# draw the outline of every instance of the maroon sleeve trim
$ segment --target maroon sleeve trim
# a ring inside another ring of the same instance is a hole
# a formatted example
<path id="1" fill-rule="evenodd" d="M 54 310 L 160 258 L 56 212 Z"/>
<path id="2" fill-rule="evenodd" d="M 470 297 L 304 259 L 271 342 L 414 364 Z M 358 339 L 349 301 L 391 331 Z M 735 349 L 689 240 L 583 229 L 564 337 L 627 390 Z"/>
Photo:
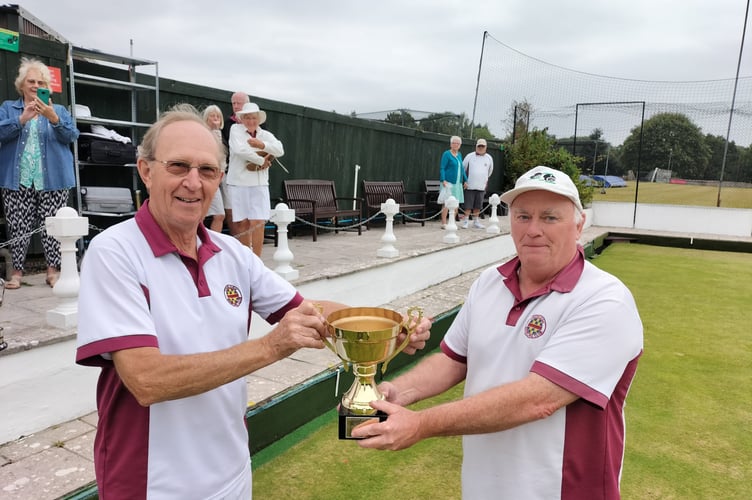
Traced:
<path id="1" fill-rule="evenodd" d="M 111 361 L 102 357 L 102 354 L 126 349 L 142 347 L 159 347 L 158 341 L 156 336 L 148 334 L 143 334 L 139 335 L 131 335 L 100 340 L 81 346 L 77 350 L 76 359 L 76 363 L 85 366 L 111 366 Z"/>
<path id="2" fill-rule="evenodd" d="M 559 370 L 541 362 L 535 361 L 530 371 L 543 377 L 578 396 L 588 402 L 604 410 L 608 403 L 608 397 L 576 379 L 564 373 Z"/>
<path id="3" fill-rule="evenodd" d="M 455 361 L 463 364 L 467 364 L 467 358 L 456 353 L 446 344 L 444 340 L 441 340 L 440 347 L 441 351 L 451 359 Z"/>
<path id="4" fill-rule="evenodd" d="M 302 296 L 299 292 L 296 292 L 295 296 L 285 305 L 283 307 L 271 314 L 265 319 L 271 324 L 275 324 L 279 322 L 284 316 L 287 312 L 299 306 L 304 300 Z"/>

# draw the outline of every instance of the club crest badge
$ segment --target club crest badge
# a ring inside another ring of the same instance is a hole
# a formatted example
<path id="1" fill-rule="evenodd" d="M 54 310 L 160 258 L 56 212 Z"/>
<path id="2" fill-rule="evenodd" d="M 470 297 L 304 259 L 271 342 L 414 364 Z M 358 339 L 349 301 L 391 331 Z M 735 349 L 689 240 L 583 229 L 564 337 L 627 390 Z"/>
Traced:
<path id="1" fill-rule="evenodd" d="M 525 336 L 528 338 L 533 339 L 541 337 L 545 333 L 546 327 L 546 321 L 544 317 L 540 315 L 534 315 L 529 321 L 524 330 Z"/>
<path id="2" fill-rule="evenodd" d="M 239 307 L 243 300 L 242 294 L 239 288 L 233 285 L 225 285 L 224 292 L 225 298 L 228 302 L 228 303 L 234 307 Z"/>

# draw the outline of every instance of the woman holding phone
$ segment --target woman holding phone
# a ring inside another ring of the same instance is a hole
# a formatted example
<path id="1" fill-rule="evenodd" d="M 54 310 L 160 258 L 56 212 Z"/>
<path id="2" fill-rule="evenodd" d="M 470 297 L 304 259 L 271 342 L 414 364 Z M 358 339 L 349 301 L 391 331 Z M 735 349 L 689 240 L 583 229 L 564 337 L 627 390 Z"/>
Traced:
<path id="1" fill-rule="evenodd" d="M 77 138 L 79 134 L 68 111 L 62 105 L 54 104 L 49 97 L 50 71 L 41 61 L 22 57 L 15 85 L 21 98 L 3 102 L 0 106 L 0 193 L 2 197 L 8 237 L 11 248 L 13 271 L 4 288 L 9 289 L 20 288 L 28 248 L 33 232 L 44 225 L 46 217 L 55 215 L 58 210 L 67 204 L 70 188 L 75 186 L 74 162 L 70 146 Z M 46 284 L 53 287 L 58 278 L 61 258 L 59 242 L 42 230 L 42 241 L 47 268 Z"/>

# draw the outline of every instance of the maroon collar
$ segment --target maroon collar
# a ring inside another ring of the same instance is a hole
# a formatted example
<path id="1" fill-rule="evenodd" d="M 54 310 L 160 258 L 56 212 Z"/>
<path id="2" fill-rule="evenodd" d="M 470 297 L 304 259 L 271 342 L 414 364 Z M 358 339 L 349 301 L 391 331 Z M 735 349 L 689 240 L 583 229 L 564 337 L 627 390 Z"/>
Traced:
<path id="1" fill-rule="evenodd" d="M 498 272 L 504 279 L 504 283 L 513 295 L 515 299 L 514 304 L 508 313 L 506 325 L 514 326 L 530 301 L 541 296 L 546 295 L 554 291 L 561 293 L 567 293 L 572 291 L 576 285 L 583 271 L 585 261 L 584 250 L 581 245 L 577 245 L 577 253 L 570 262 L 546 285 L 537 290 L 528 297 L 523 299 L 521 294 L 518 271 L 521 263 L 518 256 L 496 268 Z"/>
<path id="2" fill-rule="evenodd" d="M 155 257 L 160 257 L 169 253 L 176 252 L 181 253 L 173 243 L 169 239 L 166 234 L 154 219 L 149 209 L 149 200 L 147 199 L 136 214 L 135 219 L 138 226 L 148 243 Z M 209 233 L 203 224 L 199 224 L 197 231 L 197 235 L 202 244 L 199 250 L 199 262 L 201 263 L 215 253 L 222 251 L 211 239 Z"/>

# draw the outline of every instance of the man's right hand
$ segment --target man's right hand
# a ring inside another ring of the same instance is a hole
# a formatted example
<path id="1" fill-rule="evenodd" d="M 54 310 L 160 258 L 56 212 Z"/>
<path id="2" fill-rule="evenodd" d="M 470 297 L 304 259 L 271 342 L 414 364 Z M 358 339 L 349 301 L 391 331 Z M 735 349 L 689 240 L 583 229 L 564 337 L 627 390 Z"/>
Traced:
<path id="1" fill-rule="evenodd" d="M 296 308 L 286 313 L 277 326 L 262 339 L 274 358 L 281 359 L 288 356 L 301 348 L 313 348 L 320 349 L 324 347 L 324 343 L 322 339 L 326 334 L 325 320 L 317 308 L 311 303 L 306 301 Z"/>

